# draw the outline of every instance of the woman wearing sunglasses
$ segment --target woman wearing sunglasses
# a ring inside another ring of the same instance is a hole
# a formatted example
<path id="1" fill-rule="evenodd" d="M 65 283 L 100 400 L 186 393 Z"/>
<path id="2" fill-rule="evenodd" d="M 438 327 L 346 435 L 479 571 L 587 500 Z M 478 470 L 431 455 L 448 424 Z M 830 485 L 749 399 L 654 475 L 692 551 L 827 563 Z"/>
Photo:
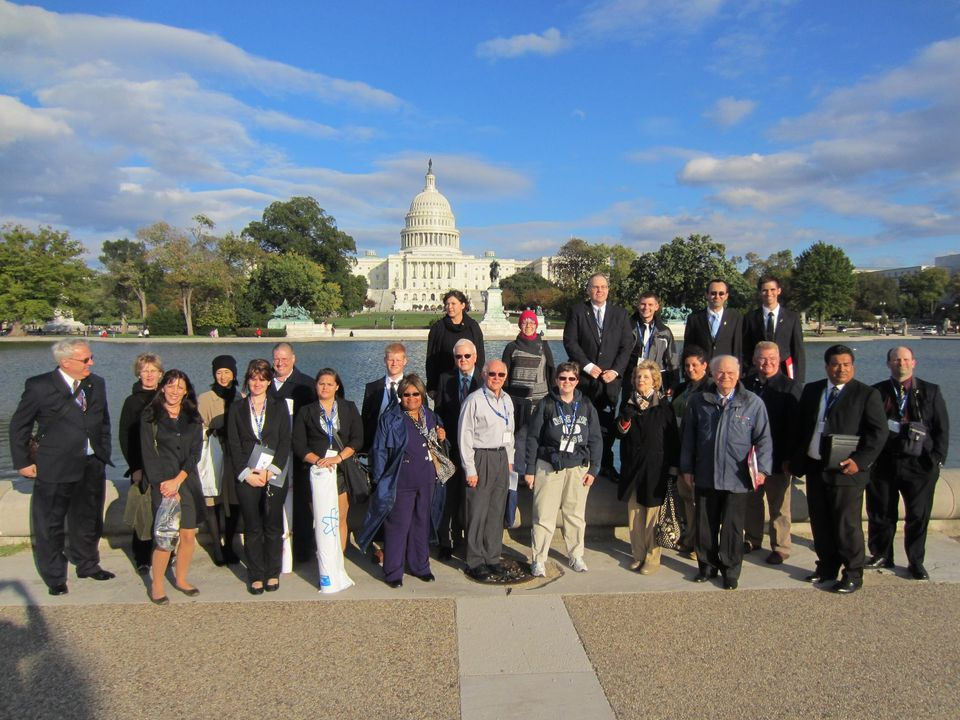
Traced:
<path id="1" fill-rule="evenodd" d="M 526 483 L 534 491 L 531 575 L 545 577 L 545 565 L 555 530 L 558 510 L 563 520 L 562 531 L 571 568 L 578 573 L 588 571 L 584 561 L 585 509 L 588 492 L 600 468 L 603 445 L 598 414 L 591 402 L 577 388 L 580 370 L 576 362 L 563 362 L 557 367 L 555 388 L 538 405 L 529 425 L 526 446 Z"/>
<path id="2" fill-rule="evenodd" d="M 397 386 L 399 404 L 391 406 L 380 418 L 371 453 L 371 461 L 376 488 L 358 540 L 364 553 L 380 526 L 384 528 L 384 580 L 392 589 L 401 587 L 405 570 L 425 583 L 436 580 L 430 569 L 429 546 L 430 519 L 433 489 L 438 479 L 430 445 L 447 437 L 437 417 L 425 404 L 426 389 L 421 379 L 415 374 L 409 374 Z"/>

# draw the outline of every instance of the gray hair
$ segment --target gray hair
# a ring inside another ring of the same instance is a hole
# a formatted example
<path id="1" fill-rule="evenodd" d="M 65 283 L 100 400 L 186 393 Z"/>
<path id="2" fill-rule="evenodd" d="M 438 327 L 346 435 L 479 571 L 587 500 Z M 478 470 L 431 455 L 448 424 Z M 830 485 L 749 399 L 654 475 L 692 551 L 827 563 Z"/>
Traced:
<path id="1" fill-rule="evenodd" d="M 730 355 L 718 355 L 711 359 L 709 367 L 711 374 L 717 370 L 721 362 L 725 360 L 732 360 L 736 363 L 738 368 L 740 368 L 740 362 L 737 357 Z"/>
<path id="2" fill-rule="evenodd" d="M 506 364 L 501 359 L 497 358 L 493 358 L 485 362 L 482 368 L 482 374 L 485 376 L 491 368 L 492 364 L 498 363 L 504 366 L 504 369 L 506 369 Z"/>
<path id="3" fill-rule="evenodd" d="M 477 349 L 474 343 L 470 340 L 466 338 L 461 338 L 463 339 L 458 340 L 453 347 L 452 351 L 454 354 L 461 348 L 467 347 L 472 350 L 473 354 L 476 355 Z"/>
<path id="4" fill-rule="evenodd" d="M 765 351 L 776 350 L 779 356 L 779 346 L 775 342 L 763 340 L 765 341 L 759 341 L 755 347 L 753 355 L 753 359 L 756 360 L 759 356 L 761 352 Z"/>
<path id="5" fill-rule="evenodd" d="M 80 338 L 67 338 L 59 341 L 53 345 L 51 349 L 55 361 L 59 364 L 61 361 L 72 358 L 76 347 L 82 346 L 89 347 L 87 340 Z"/>

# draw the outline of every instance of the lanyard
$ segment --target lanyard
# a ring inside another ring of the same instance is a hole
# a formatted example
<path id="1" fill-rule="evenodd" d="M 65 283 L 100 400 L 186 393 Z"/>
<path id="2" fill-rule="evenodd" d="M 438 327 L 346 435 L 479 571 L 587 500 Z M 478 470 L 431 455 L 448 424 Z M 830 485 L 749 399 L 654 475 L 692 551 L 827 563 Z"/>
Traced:
<path id="1" fill-rule="evenodd" d="M 499 412 L 493 405 L 490 401 L 486 386 L 483 389 L 483 394 L 486 400 L 489 407 L 496 415 L 504 420 L 505 426 L 509 427 L 509 417 L 505 409 L 504 413 Z M 507 394 L 506 393 L 502 393 L 502 396 Z M 498 407 L 500 403 L 498 399 Z"/>
<path id="2" fill-rule="evenodd" d="M 573 435 L 574 430 L 576 426 L 576 419 L 579 406 L 579 401 L 575 402 L 572 408 L 572 413 L 570 417 L 570 423 L 568 428 L 567 420 L 567 416 L 563 413 L 560 401 L 556 401 L 556 410 L 561 422 L 563 430 L 563 435 L 568 437 Z"/>
<path id="3" fill-rule="evenodd" d="M 337 411 L 337 406 L 336 401 L 334 401 L 332 413 L 328 419 L 323 404 L 318 402 L 320 408 L 321 420 L 325 427 L 326 433 L 328 437 L 329 447 L 334 447 L 334 423 L 336 419 Z"/>
<path id="4" fill-rule="evenodd" d="M 259 416 L 258 416 L 254 407 L 252 396 L 249 401 L 251 416 L 253 418 L 256 428 L 257 437 L 258 441 L 262 443 L 263 437 L 263 428 L 266 404 L 266 397 L 264 400 Z"/>

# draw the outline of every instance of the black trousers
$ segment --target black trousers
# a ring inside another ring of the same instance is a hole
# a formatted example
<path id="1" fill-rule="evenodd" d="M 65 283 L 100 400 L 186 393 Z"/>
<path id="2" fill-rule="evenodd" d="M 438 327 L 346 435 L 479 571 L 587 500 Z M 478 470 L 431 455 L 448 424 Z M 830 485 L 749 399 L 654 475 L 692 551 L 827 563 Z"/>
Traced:
<path id="1" fill-rule="evenodd" d="M 697 529 L 695 546 L 701 571 L 705 571 L 711 566 L 719 569 L 726 578 L 735 580 L 740 577 L 743 555 L 743 536 L 748 494 L 695 487 Z"/>
<path id="2" fill-rule="evenodd" d="M 283 507 L 290 482 L 286 481 L 281 489 L 268 484 L 263 487 L 254 487 L 246 482 L 239 482 L 237 488 L 240 507 L 244 522 L 244 546 L 249 582 L 264 581 L 273 578 L 279 578 L 282 566 L 283 522 Z"/>
<path id="3" fill-rule="evenodd" d="M 316 543 L 313 523 L 314 519 L 312 508 L 312 493 L 309 470 L 305 464 L 290 459 L 291 473 L 290 484 L 293 492 L 292 505 L 292 549 L 295 562 L 299 562 L 315 560 L 316 554 Z"/>
<path id="4" fill-rule="evenodd" d="M 818 574 L 827 578 L 837 577 L 842 567 L 846 576 L 851 579 L 861 579 L 865 560 L 865 545 L 861 518 L 864 498 L 864 489 L 857 486 L 834 484 L 828 473 L 823 473 L 823 464 L 811 459 L 806 474 L 807 498 L 815 551 L 818 557 L 817 566 Z"/>
<path id="5" fill-rule="evenodd" d="M 884 455 L 876 465 L 866 490 L 866 505 L 868 520 L 868 545 L 871 555 L 881 556 L 893 562 L 894 556 L 894 538 L 898 519 L 899 499 L 902 494 L 905 507 L 904 529 L 906 557 L 910 565 L 922 564 L 925 557 L 925 545 L 934 496 L 935 485 L 939 477 L 939 466 L 932 463 L 929 459 L 905 456 L 891 457 Z"/>
<path id="6" fill-rule="evenodd" d="M 463 540 L 466 523 L 464 506 L 465 487 L 465 479 L 461 464 L 458 461 L 456 471 L 446 484 L 444 506 L 438 533 L 438 543 L 440 547 L 452 549 Z"/>
<path id="7" fill-rule="evenodd" d="M 80 481 L 65 483 L 48 482 L 39 477 L 35 482 L 30 505 L 34 560 L 39 574 L 49 587 L 67 583 L 67 557 L 64 551 L 65 539 L 69 533 L 70 559 L 75 563 L 78 574 L 90 574 L 99 569 L 99 542 L 102 536 L 105 495 L 105 481 L 104 464 L 94 456 L 86 456 L 83 477 Z"/>

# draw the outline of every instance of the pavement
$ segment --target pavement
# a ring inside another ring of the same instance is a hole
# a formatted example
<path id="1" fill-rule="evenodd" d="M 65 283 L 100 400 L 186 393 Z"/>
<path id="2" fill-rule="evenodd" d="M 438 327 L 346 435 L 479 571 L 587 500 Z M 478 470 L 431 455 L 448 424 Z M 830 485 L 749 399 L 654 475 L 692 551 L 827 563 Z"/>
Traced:
<path id="1" fill-rule="evenodd" d="M 189 576 L 201 594 L 189 599 L 169 587 L 170 606 L 157 607 L 147 602 L 147 582 L 135 573 L 124 549 L 102 545 L 102 566 L 118 574 L 108 582 L 70 578 L 68 596 L 49 597 L 26 550 L 0 560 L 0 718 L 120 718 L 267 714 L 287 718 L 525 718 L 742 718 L 775 717 L 954 718 L 960 716 L 955 688 L 960 666 L 960 544 L 941 532 L 931 532 L 926 548 L 930 582 L 908 580 L 904 569 L 867 573 L 862 591 L 841 597 L 801 581 L 815 561 L 805 527 L 800 526 L 790 560 L 780 567 L 764 564 L 765 551 L 748 554 L 738 591 L 723 591 L 717 583 L 693 584 L 694 562 L 667 550 L 659 573 L 644 577 L 628 570 L 629 548 L 624 529 L 588 536 L 585 573 L 572 573 L 556 543 L 546 577 L 508 587 L 483 586 L 464 577 L 460 562 L 432 563 L 437 582 L 425 583 L 408 576 L 400 589 L 387 588 L 377 567 L 351 546 L 345 567 L 357 585 L 336 595 L 318 594 L 316 566 L 302 566 L 282 578 L 280 591 L 255 597 L 246 593 L 242 567 L 218 568 L 199 550 Z M 525 533 L 515 531 L 504 552 L 525 554 Z"/>

